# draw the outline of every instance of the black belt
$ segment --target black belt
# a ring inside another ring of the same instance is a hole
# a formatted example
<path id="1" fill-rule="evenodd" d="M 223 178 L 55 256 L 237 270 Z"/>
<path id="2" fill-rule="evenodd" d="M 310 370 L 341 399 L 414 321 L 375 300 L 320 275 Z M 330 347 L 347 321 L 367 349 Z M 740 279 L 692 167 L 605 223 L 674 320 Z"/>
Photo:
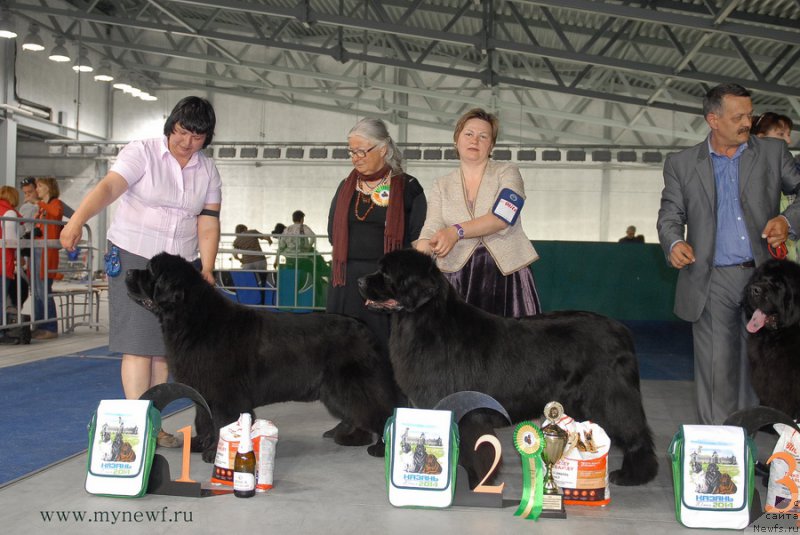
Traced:
<path id="1" fill-rule="evenodd" d="M 741 269 L 751 268 L 755 268 L 756 267 L 755 262 L 754 260 L 749 260 L 738 264 L 734 264 L 722 266 L 716 266 L 719 267 L 727 268 L 730 267 L 737 267 Z"/>

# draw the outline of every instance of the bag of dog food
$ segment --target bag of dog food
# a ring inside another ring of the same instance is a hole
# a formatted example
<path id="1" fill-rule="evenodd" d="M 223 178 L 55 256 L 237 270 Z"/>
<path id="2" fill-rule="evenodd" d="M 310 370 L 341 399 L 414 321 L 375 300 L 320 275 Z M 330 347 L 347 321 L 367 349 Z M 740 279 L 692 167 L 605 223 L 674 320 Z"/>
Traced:
<path id="1" fill-rule="evenodd" d="M 388 497 L 391 504 L 398 507 L 416 507 L 445 508 L 451 505 L 455 492 L 455 481 L 459 450 L 459 432 L 452 411 L 397 408 L 393 416 L 388 419 L 384 433 L 386 449 L 385 460 L 385 471 Z"/>
<path id="2" fill-rule="evenodd" d="M 578 422 L 565 415 L 556 423 L 568 432 L 568 442 L 562 457 L 553 467 L 553 477 L 563 495 L 564 503 L 570 505 L 604 506 L 610 503 L 611 499 L 608 475 L 608 457 L 611 441 L 603 429 L 592 421 Z"/>
<path id="3" fill-rule="evenodd" d="M 146 493 L 156 445 L 156 437 L 161 425 L 161 416 L 150 400 L 102 400 L 94 414 L 89 426 L 89 441 L 85 490 L 92 494 L 119 497 L 140 497 Z"/>
<path id="4" fill-rule="evenodd" d="M 749 525 L 754 486 L 754 469 L 755 447 L 743 428 L 734 426 L 696 425 L 683 425 L 670 444 L 669 451 L 672 461 L 676 514 L 678 521 L 690 528 L 714 528 L 743 529 Z"/>
<path id="5" fill-rule="evenodd" d="M 800 500 L 797 500 L 797 495 L 792 496 L 792 491 L 786 486 L 777 482 L 788 475 L 794 483 L 795 488 L 800 488 L 800 469 L 796 468 L 791 474 L 787 474 L 789 467 L 787 461 L 776 456 L 770 464 L 770 476 L 767 490 L 766 505 L 782 510 L 791 504 L 792 499 L 796 500 L 786 512 L 787 513 L 800 514 Z M 778 423 L 772 426 L 779 434 L 779 438 L 773 451 L 773 455 L 784 452 L 795 460 L 796 467 L 800 467 L 800 432 L 787 425 Z"/>
<path id="6" fill-rule="evenodd" d="M 273 488 L 274 467 L 276 448 L 278 437 L 278 429 L 271 421 L 263 419 L 256 419 L 251 426 L 250 433 L 253 443 L 253 450 L 256 456 L 256 491 L 264 491 Z M 238 420 L 220 429 L 218 445 L 211 480 L 215 484 L 233 486 L 234 461 L 243 430 Z"/>

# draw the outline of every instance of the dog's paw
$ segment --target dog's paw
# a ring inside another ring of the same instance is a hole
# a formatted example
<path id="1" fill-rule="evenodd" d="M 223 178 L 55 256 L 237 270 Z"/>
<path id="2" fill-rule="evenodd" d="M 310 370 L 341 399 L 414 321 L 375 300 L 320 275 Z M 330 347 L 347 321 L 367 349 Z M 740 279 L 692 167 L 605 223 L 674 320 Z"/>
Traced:
<path id="1" fill-rule="evenodd" d="M 203 452 L 208 446 L 208 437 L 202 436 L 195 436 L 191 438 L 190 447 L 190 452 Z"/>
<path id="2" fill-rule="evenodd" d="M 610 472 L 609 477 L 610 483 L 621 486 L 637 486 L 645 484 L 652 478 L 648 479 L 639 474 L 631 474 L 621 469 Z"/>
<path id="3" fill-rule="evenodd" d="M 364 446 L 372 443 L 373 437 L 372 432 L 361 429 L 346 426 L 341 429 L 336 431 L 333 438 L 336 444 L 347 446 Z"/>
<path id="4" fill-rule="evenodd" d="M 324 432 L 322 436 L 324 438 L 334 438 L 336 434 L 336 433 L 340 431 L 340 429 L 344 429 L 346 425 L 344 422 L 339 422 L 337 425 L 330 429 Z"/>
<path id="5" fill-rule="evenodd" d="M 385 446 L 384 441 L 380 439 L 374 444 L 369 446 L 367 449 L 368 454 L 374 457 L 385 457 Z"/>
<path id="6" fill-rule="evenodd" d="M 202 458 L 204 462 L 209 463 L 213 463 L 215 459 L 216 455 L 216 446 L 212 447 L 209 447 L 202 452 Z"/>

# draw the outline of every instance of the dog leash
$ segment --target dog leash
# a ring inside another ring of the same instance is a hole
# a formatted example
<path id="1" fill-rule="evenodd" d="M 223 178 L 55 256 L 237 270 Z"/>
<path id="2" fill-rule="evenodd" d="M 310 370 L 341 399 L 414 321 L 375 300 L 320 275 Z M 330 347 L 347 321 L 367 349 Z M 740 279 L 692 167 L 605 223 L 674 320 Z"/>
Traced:
<path id="1" fill-rule="evenodd" d="M 780 243 L 776 248 L 768 244 L 768 249 L 771 256 L 776 259 L 781 260 L 785 259 L 787 257 L 788 251 L 785 243 Z"/>

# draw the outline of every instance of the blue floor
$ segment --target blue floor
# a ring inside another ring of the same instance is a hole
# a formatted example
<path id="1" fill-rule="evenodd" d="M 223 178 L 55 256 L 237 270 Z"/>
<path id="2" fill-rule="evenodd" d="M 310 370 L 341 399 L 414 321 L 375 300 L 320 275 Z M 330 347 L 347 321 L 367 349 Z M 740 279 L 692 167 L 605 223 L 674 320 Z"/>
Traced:
<path id="1" fill-rule="evenodd" d="M 52 358 L 0 369 L 0 485 L 87 449 L 88 440 L 87 427 L 100 400 L 124 398 L 120 378 L 120 355 L 110 352 L 106 346 L 75 355 Z M 170 412 L 188 405 L 175 402 L 164 412 Z"/>
<path id="2" fill-rule="evenodd" d="M 88 446 L 87 426 L 100 400 L 124 398 L 119 373 L 121 356 L 109 351 L 107 347 L 100 347 L 74 355 L 53 358 L 0 369 L 0 406 L 2 410 L 0 440 L 0 485 L 82 451 Z M 632 330 L 640 366 L 640 375 L 643 380 L 669 380 L 690 381 L 693 377 L 693 367 L 690 323 L 682 322 L 625 321 L 626 325 Z M 165 415 L 190 405 L 188 401 L 180 400 L 168 405 Z"/>
<path id="3" fill-rule="evenodd" d="M 672 380 L 689 381 L 693 380 L 693 353 L 691 327 L 689 322 L 678 321 L 670 322 L 648 321 L 622 321 L 633 332 L 636 351 L 639 360 L 640 376 L 642 380 Z"/>
<path id="4" fill-rule="evenodd" d="M 0 404 L 3 424 L 0 436 L 0 484 L 18 477 L 86 449 L 88 441 L 86 427 L 100 400 L 124 398 L 119 377 L 120 358 L 99 358 L 95 356 L 70 356 L 53 358 L 0 369 Z"/>

